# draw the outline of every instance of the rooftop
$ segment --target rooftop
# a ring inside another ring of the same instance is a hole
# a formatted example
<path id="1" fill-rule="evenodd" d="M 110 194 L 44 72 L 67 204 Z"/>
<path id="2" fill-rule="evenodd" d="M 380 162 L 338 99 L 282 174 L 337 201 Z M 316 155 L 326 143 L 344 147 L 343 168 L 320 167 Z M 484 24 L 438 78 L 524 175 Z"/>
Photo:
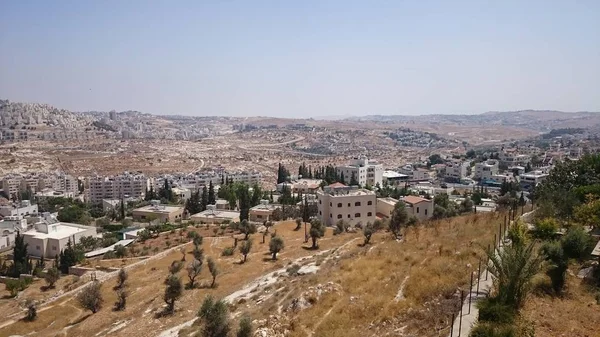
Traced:
<path id="1" fill-rule="evenodd" d="M 179 206 L 156 205 L 148 205 L 133 210 L 134 212 L 137 211 L 151 212 L 158 213 L 170 213 L 182 210 L 184 208 Z"/>
<path id="2" fill-rule="evenodd" d="M 402 198 L 403 201 L 410 204 L 416 204 L 422 202 L 427 202 L 432 201 L 421 197 L 415 196 L 406 196 Z"/>
<path id="3" fill-rule="evenodd" d="M 381 202 L 392 206 L 396 205 L 396 204 L 399 200 L 390 197 L 387 197 L 383 198 L 379 198 L 378 197 L 377 202 Z"/>
<path id="4" fill-rule="evenodd" d="M 213 210 L 208 209 L 206 210 L 192 215 L 192 217 L 196 217 L 215 218 L 228 218 L 230 219 L 239 218 L 240 214 L 240 212 L 233 211 L 229 211 Z"/>
<path id="5" fill-rule="evenodd" d="M 24 232 L 24 235 L 29 236 L 40 239 L 62 239 L 67 238 L 78 233 L 83 232 L 93 227 L 91 227 L 75 224 L 59 222 L 60 223 L 50 224 L 48 226 L 48 233 L 42 232 L 34 229 Z"/>
<path id="6" fill-rule="evenodd" d="M 336 183 L 333 183 L 329 185 L 328 186 L 328 187 L 333 188 L 337 188 L 346 187 L 346 185 L 342 183 L 338 182 L 334 182 Z"/>
<path id="7" fill-rule="evenodd" d="M 392 171 L 386 170 L 388 171 L 384 171 L 382 175 L 387 178 L 389 179 L 398 178 L 405 178 L 409 176 L 404 174 L 403 174 L 393 171 Z"/>

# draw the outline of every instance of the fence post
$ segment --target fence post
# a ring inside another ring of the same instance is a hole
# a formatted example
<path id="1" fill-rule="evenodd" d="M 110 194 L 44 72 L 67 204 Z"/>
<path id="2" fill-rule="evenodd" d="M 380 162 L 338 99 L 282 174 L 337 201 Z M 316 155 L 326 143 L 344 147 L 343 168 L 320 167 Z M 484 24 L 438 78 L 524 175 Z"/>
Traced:
<path id="1" fill-rule="evenodd" d="M 481 277 L 481 259 L 479 259 L 478 272 L 477 289 L 476 293 L 478 294 L 479 292 L 479 285 Z"/>
<path id="2" fill-rule="evenodd" d="M 451 331 L 450 337 L 453 337 L 453 328 L 455 319 L 455 315 L 453 311 L 452 316 Z"/>
<path id="3" fill-rule="evenodd" d="M 472 290 L 473 276 L 473 272 L 471 272 L 471 278 L 469 292 L 469 306 L 468 313 L 469 315 L 471 311 L 472 295 Z"/>
<path id="4" fill-rule="evenodd" d="M 458 335 L 459 337 L 461 333 L 462 323 L 463 309 L 464 295 L 464 290 L 461 290 L 461 306 L 459 322 L 459 328 Z"/>
<path id="5" fill-rule="evenodd" d="M 495 244 L 494 248 L 496 249 L 498 240 L 497 239 L 497 235 L 495 232 L 494 237 L 494 246 Z"/>
<path id="6" fill-rule="evenodd" d="M 486 268 L 486 281 L 488 280 L 488 276 L 489 264 L 489 256 L 487 257 Z M 490 246 L 488 243 L 488 253 L 490 250 Z"/>

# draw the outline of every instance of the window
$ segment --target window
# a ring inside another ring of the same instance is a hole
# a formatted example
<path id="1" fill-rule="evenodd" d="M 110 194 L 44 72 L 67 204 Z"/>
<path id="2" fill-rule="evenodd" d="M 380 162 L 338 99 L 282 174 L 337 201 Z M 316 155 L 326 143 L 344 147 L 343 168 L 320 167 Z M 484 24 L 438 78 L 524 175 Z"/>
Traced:
<path id="1" fill-rule="evenodd" d="M 373 216 L 372 215 L 372 212 L 368 212 L 367 215 L 369 217 Z"/>
<path id="2" fill-rule="evenodd" d="M 346 216 L 349 218 L 351 218 L 351 215 L 349 214 Z"/>
<path id="3" fill-rule="evenodd" d="M 355 202 L 355 207 L 361 206 L 361 202 Z"/>
<path id="4" fill-rule="evenodd" d="M 36 250 L 40 251 L 38 250 L 40 250 L 40 246 L 36 246 Z"/>
<path id="5" fill-rule="evenodd" d="M 351 207 L 351 203 L 348 203 L 348 207 Z"/>
<path id="6" fill-rule="evenodd" d="M 319 215 L 322 215 L 322 213 L 323 212 L 319 211 Z"/>
<path id="7" fill-rule="evenodd" d="M 257 215 L 257 218 L 260 218 L 258 219 L 262 218 L 262 215 Z"/>
<path id="8" fill-rule="evenodd" d="M 419 207 L 417 207 L 416 209 L 417 215 L 419 212 Z"/>
<path id="9" fill-rule="evenodd" d="M 332 214 L 330 212 L 330 218 L 332 218 Z"/>
<path id="10" fill-rule="evenodd" d="M 337 206 L 338 208 L 342 207 L 342 203 L 338 203 Z"/>
<path id="11" fill-rule="evenodd" d="M 319 200 L 319 204 L 322 204 L 322 202 L 323 201 Z"/>
<path id="12" fill-rule="evenodd" d="M 372 205 L 372 201 L 368 201 L 367 204 L 368 205 Z"/>
<path id="13" fill-rule="evenodd" d="M 340 214 L 338 214 L 337 217 L 338 219 L 342 219 L 342 215 Z"/>
<path id="14" fill-rule="evenodd" d="M 332 204 L 330 201 L 330 206 L 331 208 Z"/>
<path id="15" fill-rule="evenodd" d="M 428 209 L 425 209 L 425 212 L 424 212 L 426 216 L 428 213 Z"/>
<path id="16" fill-rule="evenodd" d="M 355 218 L 360 218 L 361 217 L 361 213 L 355 213 Z"/>
<path id="17" fill-rule="evenodd" d="M 52 246 L 52 250 L 56 251 L 57 249 L 57 247 L 56 246 Z"/>

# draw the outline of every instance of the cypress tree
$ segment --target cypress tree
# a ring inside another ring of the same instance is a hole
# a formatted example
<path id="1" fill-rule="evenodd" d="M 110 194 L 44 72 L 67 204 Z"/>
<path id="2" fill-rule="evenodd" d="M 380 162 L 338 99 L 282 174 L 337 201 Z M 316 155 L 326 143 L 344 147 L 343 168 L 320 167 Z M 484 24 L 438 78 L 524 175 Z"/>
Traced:
<path id="1" fill-rule="evenodd" d="M 201 199 L 201 211 L 203 211 L 207 209 L 208 201 L 208 192 L 206 186 L 204 186 L 203 189 Z"/>
<path id="2" fill-rule="evenodd" d="M 213 205 L 216 203 L 214 188 L 212 181 L 212 179 L 209 183 L 208 196 L 208 204 Z"/>

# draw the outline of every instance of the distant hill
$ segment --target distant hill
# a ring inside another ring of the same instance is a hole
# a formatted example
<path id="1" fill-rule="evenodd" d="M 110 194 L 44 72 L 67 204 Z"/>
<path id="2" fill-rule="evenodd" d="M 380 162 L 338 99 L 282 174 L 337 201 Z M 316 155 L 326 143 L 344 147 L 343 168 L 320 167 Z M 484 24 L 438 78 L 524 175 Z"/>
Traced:
<path id="1" fill-rule="evenodd" d="M 70 129 L 83 128 L 90 125 L 94 120 L 93 118 L 84 114 L 73 112 L 63 109 L 59 109 L 51 105 L 38 103 L 29 103 L 11 102 L 8 100 L 0 100 L 0 127 L 4 128 L 9 127 L 25 126 L 27 127 L 66 128 Z"/>

